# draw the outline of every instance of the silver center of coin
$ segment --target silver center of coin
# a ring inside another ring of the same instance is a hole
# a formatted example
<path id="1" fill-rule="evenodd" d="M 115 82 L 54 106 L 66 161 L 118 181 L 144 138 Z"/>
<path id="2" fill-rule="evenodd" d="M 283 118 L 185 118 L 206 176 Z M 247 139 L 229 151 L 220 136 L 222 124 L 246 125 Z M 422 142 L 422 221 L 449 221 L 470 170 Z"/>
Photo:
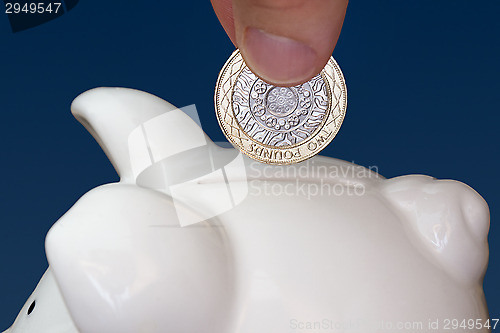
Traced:
<path id="1" fill-rule="evenodd" d="M 321 75 L 319 74 L 309 81 L 294 87 L 276 87 L 261 80 L 247 68 L 244 68 L 238 77 L 234 87 L 232 99 L 233 112 L 239 124 L 249 137 L 263 144 L 273 146 L 286 146 L 298 144 L 312 135 L 321 124 L 329 107 L 328 102 L 327 86 Z"/>
<path id="2" fill-rule="evenodd" d="M 285 117 L 291 114 L 297 108 L 298 104 L 298 97 L 294 89 L 285 87 L 272 87 L 267 93 L 266 104 L 267 108 L 271 114 L 277 117 Z"/>

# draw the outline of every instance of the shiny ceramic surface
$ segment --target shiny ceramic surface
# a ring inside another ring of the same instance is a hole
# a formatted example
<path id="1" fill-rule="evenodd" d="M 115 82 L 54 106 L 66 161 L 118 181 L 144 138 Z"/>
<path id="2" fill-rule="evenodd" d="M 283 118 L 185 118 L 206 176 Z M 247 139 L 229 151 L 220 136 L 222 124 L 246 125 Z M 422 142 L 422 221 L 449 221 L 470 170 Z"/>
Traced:
<path id="1" fill-rule="evenodd" d="M 73 114 L 95 137 L 119 173 L 121 182 L 99 187 L 85 194 L 50 230 L 46 239 L 46 250 L 50 267 L 9 332 L 120 332 L 214 332 L 221 333 L 355 331 L 372 332 L 409 330 L 407 324 L 417 331 L 442 331 L 444 319 L 476 319 L 484 322 L 488 317 L 482 286 L 488 255 L 489 209 L 481 196 L 464 183 L 416 175 L 386 179 L 370 170 L 340 160 L 318 156 L 301 164 L 286 166 L 263 165 L 239 154 L 233 149 L 219 148 L 210 141 L 192 119 L 165 101 L 141 91 L 116 88 L 98 88 L 80 95 L 72 105 Z M 25 313 L 35 298 L 37 305 L 29 316 Z M 34 329 L 28 323 L 35 315 L 39 318 Z M 438 330 L 433 325 L 437 320 L 440 326 Z"/>

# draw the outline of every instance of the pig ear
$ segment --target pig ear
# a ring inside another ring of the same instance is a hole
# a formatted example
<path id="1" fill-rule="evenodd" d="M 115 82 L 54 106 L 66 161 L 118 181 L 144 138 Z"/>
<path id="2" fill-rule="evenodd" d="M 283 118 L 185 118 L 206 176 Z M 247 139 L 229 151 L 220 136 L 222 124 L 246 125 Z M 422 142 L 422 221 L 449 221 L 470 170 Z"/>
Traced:
<path id="1" fill-rule="evenodd" d="M 136 90 L 123 88 L 96 88 L 83 93 L 74 100 L 71 106 L 72 113 L 77 119 L 93 136 L 107 155 L 120 177 L 122 182 L 129 183 L 134 183 L 139 173 L 157 161 L 184 151 L 209 144 L 211 142 L 204 134 L 200 127 L 186 113 L 167 102 L 151 94 Z M 192 106 L 192 113 L 196 114 L 196 109 Z"/>
<path id="2" fill-rule="evenodd" d="M 487 237 L 489 226 L 489 209 L 483 198 L 470 187 L 458 181 L 446 180 L 439 180 L 426 176 L 411 175 L 386 180 L 380 190 L 406 225 L 409 237 L 420 250 L 433 262 L 448 273 L 452 278 L 468 285 L 482 283 L 488 260 L 488 250 Z"/>

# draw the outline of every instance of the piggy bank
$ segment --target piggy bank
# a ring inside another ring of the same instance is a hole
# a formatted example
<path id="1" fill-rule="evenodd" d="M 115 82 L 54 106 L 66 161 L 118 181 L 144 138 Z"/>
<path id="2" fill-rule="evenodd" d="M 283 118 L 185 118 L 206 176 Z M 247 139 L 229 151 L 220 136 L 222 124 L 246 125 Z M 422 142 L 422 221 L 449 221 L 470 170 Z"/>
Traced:
<path id="1" fill-rule="evenodd" d="M 372 170 L 340 160 L 318 156 L 296 165 L 272 166 L 258 163 L 229 148 L 223 148 L 211 142 L 191 116 L 161 99 L 141 91 L 119 88 L 97 88 L 84 93 L 74 100 L 71 111 L 102 147 L 120 176 L 120 182 L 98 187 L 85 194 L 50 230 L 46 238 L 46 251 L 49 267 L 8 332 L 69 332 L 92 333 L 187 332 L 224 333 L 354 331 L 366 332 L 403 331 L 445 331 L 454 323 L 474 319 L 475 331 L 487 331 L 488 312 L 482 288 L 482 282 L 488 259 L 489 210 L 484 200 L 470 187 L 460 182 L 416 175 L 386 179 Z M 454 329 L 468 331 L 469 327 L 461 326 Z"/>

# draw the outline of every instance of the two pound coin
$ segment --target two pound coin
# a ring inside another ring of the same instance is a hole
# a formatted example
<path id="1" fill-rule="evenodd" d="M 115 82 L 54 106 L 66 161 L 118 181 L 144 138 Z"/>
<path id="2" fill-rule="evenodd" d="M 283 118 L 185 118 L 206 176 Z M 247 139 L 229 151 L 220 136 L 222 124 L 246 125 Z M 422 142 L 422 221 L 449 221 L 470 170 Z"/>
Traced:
<path id="1" fill-rule="evenodd" d="M 347 103 L 347 95 L 344 77 L 336 61 L 331 57 L 323 70 L 309 81 L 293 87 L 274 86 L 262 80 L 250 71 L 237 49 L 227 61 L 220 73 L 217 81 L 215 95 L 215 105 L 218 122 L 228 140 L 244 154 L 262 163 L 277 165 L 291 164 L 303 161 L 317 154 L 334 139 L 344 119 Z"/>

